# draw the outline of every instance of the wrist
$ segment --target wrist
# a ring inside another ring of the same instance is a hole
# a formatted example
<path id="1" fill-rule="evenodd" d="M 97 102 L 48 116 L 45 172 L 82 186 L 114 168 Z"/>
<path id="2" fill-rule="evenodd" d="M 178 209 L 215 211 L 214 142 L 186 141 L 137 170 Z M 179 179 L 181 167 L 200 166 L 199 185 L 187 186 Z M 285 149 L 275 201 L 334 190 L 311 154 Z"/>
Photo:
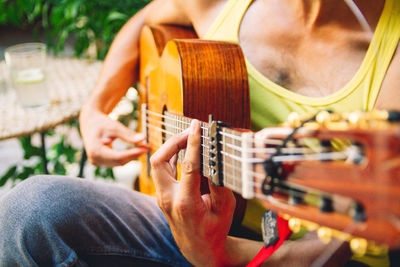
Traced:
<path id="1" fill-rule="evenodd" d="M 246 266 L 257 254 L 264 244 L 261 242 L 247 239 L 228 236 L 226 240 L 225 253 L 227 260 L 225 264 L 220 266 Z"/>

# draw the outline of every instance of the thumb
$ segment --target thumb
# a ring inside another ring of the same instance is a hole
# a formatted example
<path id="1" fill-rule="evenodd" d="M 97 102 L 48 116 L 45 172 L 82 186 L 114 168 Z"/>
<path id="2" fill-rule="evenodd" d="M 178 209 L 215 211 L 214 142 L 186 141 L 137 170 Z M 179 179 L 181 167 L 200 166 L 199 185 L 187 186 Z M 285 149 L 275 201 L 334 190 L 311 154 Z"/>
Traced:
<path id="1" fill-rule="evenodd" d="M 181 189 L 180 193 L 186 196 L 192 196 L 195 200 L 199 200 L 201 196 L 200 191 L 200 183 L 201 179 L 200 174 L 200 155 L 201 137 L 200 124 L 198 120 L 192 120 L 190 127 L 190 133 L 188 138 L 186 151 L 184 159 L 181 165 L 182 168 L 181 173 Z"/>
<path id="2" fill-rule="evenodd" d="M 212 210 L 216 213 L 225 213 L 229 211 L 233 214 L 234 209 L 236 204 L 236 200 L 233 193 L 230 189 L 223 187 L 212 185 L 210 181 L 209 182 L 210 196 L 211 202 L 211 206 Z"/>
<path id="3" fill-rule="evenodd" d="M 137 144 L 143 142 L 145 139 L 145 135 L 142 133 L 138 133 L 126 127 L 126 126 L 119 122 L 115 122 L 114 128 L 112 131 L 113 137 L 117 137 L 129 143 L 133 144 Z"/>

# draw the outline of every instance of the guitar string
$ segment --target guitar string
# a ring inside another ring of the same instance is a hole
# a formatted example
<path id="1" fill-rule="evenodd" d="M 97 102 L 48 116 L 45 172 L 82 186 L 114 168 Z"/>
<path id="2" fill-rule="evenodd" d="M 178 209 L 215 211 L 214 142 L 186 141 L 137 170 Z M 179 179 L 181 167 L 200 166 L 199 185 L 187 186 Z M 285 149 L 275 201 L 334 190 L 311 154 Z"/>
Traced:
<path id="1" fill-rule="evenodd" d="M 285 193 L 289 196 L 297 196 L 302 198 L 306 195 L 310 197 L 311 196 L 317 197 L 326 196 L 332 196 L 334 195 L 329 193 L 323 192 L 319 192 L 318 190 L 307 188 L 300 186 L 294 184 L 290 182 L 279 180 L 280 184 L 292 189 L 292 190 L 276 187 L 277 192 Z M 232 171 L 233 170 L 228 168 L 224 175 L 224 186 L 229 188 L 241 194 L 243 192 L 242 183 L 243 182 L 241 178 L 239 178 L 241 170 L 236 168 Z M 265 178 L 265 174 L 250 171 L 247 173 L 252 173 L 254 180 L 250 179 L 247 182 L 249 187 L 253 187 L 252 191 L 255 196 L 259 196 L 264 195 L 258 193 L 257 188 L 260 192 Z M 205 169 L 209 166 L 203 162 L 203 169 Z M 229 167 L 234 165 L 230 165 Z M 204 176 L 204 170 L 203 171 Z"/>
<path id="2" fill-rule="evenodd" d="M 238 166 L 233 165 L 225 161 L 224 165 L 228 168 L 225 168 L 225 171 L 223 175 L 225 181 L 227 181 L 227 179 L 230 179 L 229 182 L 233 182 L 235 184 L 241 184 L 243 181 L 241 177 L 241 173 L 242 169 L 239 169 Z M 265 177 L 265 173 L 258 172 L 252 171 L 247 171 L 248 174 L 251 175 L 248 180 L 249 186 L 253 186 L 253 187 L 261 189 L 262 185 L 263 180 L 264 181 Z M 209 164 L 203 161 L 202 163 L 203 169 L 208 170 L 209 168 Z M 284 183 L 289 186 L 293 188 L 293 184 L 287 182 L 281 181 L 280 182 L 280 183 Z M 234 188 L 237 190 L 241 192 L 241 188 Z M 298 192 L 299 196 L 303 194 Z"/>
<path id="3" fill-rule="evenodd" d="M 176 116 L 177 118 L 174 118 L 170 116 L 172 115 L 166 115 L 161 114 L 148 110 L 146 110 L 148 114 L 150 114 L 170 121 L 175 122 L 182 124 L 190 125 L 190 122 L 187 122 L 183 121 L 183 118 L 188 118 L 186 119 L 192 120 L 192 119 L 185 117 L 181 116 L 181 119 L 177 119 L 180 115 L 173 115 L 172 116 Z M 257 144 L 259 142 L 264 142 L 264 144 L 273 144 L 278 145 L 282 144 L 283 141 L 278 139 L 273 139 L 269 138 L 271 139 L 265 139 L 257 140 Z M 230 137 L 236 140 L 240 141 L 242 140 L 240 136 L 239 136 L 221 131 L 221 132 L 218 133 L 224 136 Z M 258 137 L 253 137 L 255 138 L 249 141 L 255 143 L 257 138 Z M 208 127 L 201 126 L 201 129 L 206 130 L 208 130 Z M 158 122 L 162 125 L 166 122 L 163 121 L 159 121 L 155 120 Z M 201 124 L 207 124 L 209 123 L 201 122 Z M 185 129 L 177 128 L 182 131 Z M 146 118 L 150 118 L 148 117 L 146 116 Z"/>
<path id="4" fill-rule="evenodd" d="M 307 158 L 310 160 L 314 160 L 328 159 L 323 155 L 328 156 L 335 155 L 333 158 L 343 159 L 348 157 L 344 153 L 338 152 L 330 152 L 332 153 L 318 154 L 314 154 L 318 157 L 311 158 Z M 303 147 L 298 148 L 292 148 L 292 151 L 283 152 L 285 153 L 303 153 L 311 150 Z M 236 173 L 230 174 L 229 172 L 224 175 L 226 179 L 230 179 L 234 182 L 242 182 L 242 179 L 236 179 Z M 238 141 L 243 141 L 240 137 L 227 133 L 221 132 L 221 136 L 222 135 Z M 263 152 L 269 153 L 273 153 L 273 149 L 270 148 L 266 149 L 254 149 L 250 152 L 264 153 Z M 262 182 L 252 182 L 251 180 L 250 186 L 261 189 Z M 235 146 L 224 142 L 220 142 L 224 145 L 228 146 L 229 148 L 238 150 L 242 147 Z M 237 190 L 238 192 L 242 192 L 242 188 L 232 184 L 227 186 L 232 188 L 232 190 Z M 256 197 L 263 199 L 268 198 L 263 194 L 254 192 Z M 236 160 L 242 161 L 242 158 L 235 158 L 236 156 L 225 152 L 225 156 L 232 156 Z M 281 156 L 281 160 L 292 158 L 290 159 L 294 160 L 293 155 L 288 156 Z M 166 126 L 176 129 L 181 130 L 181 128 L 165 123 Z M 307 157 L 295 155 L 297 160 L 305 159 Z M 304 197 L 304 194 L 296 191 L 292 191 L 291 194 L 298 194 Z M 181 123 L 189 125 L 190 123 L 178 120 L 175 120 Z M 233 167 L 237 170 L 240 170 L 235 166 L 231 165 L 227 167 Z M 264 179 L 264 177 L 256 176 L 254 178 Z M 205 127 L 201 127 L 204 131 L 209 129 Z M 209 138 L 205 136 L 202 136 L 203 140 Z M 208 166 L 207 164 L 203 163 L 203 168 Z M 176 133 L 167 132 L 166 133 L 172 135 Z M 254 174 L 263 175 L 255 172 L 250 172 Z M 208 149 L 208 146 L 202 145 L 203 147 Z M 203 155 L 204 158 L 209 156 Z M 289 192 L 288 190 L 280 190 L 284 191 Z M 281 141 L 279 140 L 273 140 L 276 141 Z"/>
<path id="5" fill-rule="evenodd" d="M 305 159 L 310 160 L 333 159 L 331 158 L 337 159 L 341 159 L 346 158 L 346 155 L 342 153 L 333 152 L 329 153 L 323 153 L 325 154 L 319 153 L 318 155 L 316 152 L 314 157 L 310 157 L 310 155 L 302 156 L 297 155 L 294 158 L 293 155 L 286 156 L 282 156 L 277 159 L 283 161 L 294 160 L 303 160 Z M 222 151 L 222 154 L 235 160 L 239 163 L 239 166 L 241 166 L 243 159 L 237 155 L 233 155 L 229 153 Z M 165 133 L 170 135 L 174 135 L 175 133 L 167 131 L 153 125 L 149 124 L 149 126 L 157 130 Z M 237 177 L 230 175 L 226 173 L 224 178 L 230 178 L 234 182 L 241 182 L 243 179 L 237 179 Z M 264 159 L 252 158 L 256 161 L 251 163 L 260 163 L 264 162 Z M 232 148 L 238 149 L 240 147 L 236 146 L 227 144 L 224 142 L 222 144 L 228 145 Z M 207 163 L 203 162 L 203 168 L 207 168 L 209 167 Z M 231 138 L 235 138 L 237 136 L 231 135 L 227 136 Z M 203 153 L 203 158 L 208 158 L 208 156 Z M 202 145 L 204 149 L 208 149 L 208 146 Z M 254 171 L 249 174 L 256 174 Z M 258 184 L 253 183 L 253 187 Z M 298 149 L 304 149 L 302 146 Z M 179 129 L 177 126 L 173 128 Z M 257 177 L 263 179 L 265 177 Z M 241 141 L 241 138 L 236 140 Z M 329 156 L 334 155 L 333 158 Z M 300 152 L 298 151 L 292 151 L 295 152 Z"/>
<path id="6" fill-rule="evenodd" d="M 307 161 L 315 161 L 338 160 L 346 160 L 349 156 L 344 152 L 324 152 L 320 153 L 309 154 L 299 155 L 289 155 L 275 156 L 273 159 L 274 162 L 284 162 Z M 221 155 L 228 157 L 237 161 L 241 164 L 242 162 L 249 163 L 262 163 L 266 160 L 263 158 L 254 158 L 250 157 L 244 158 L 240 157 L 240 155 L 236 155 L 224 151 L 220 151 Z M 204 159 L 210 157 L 204 153 L 201 153 Z M 209 147 L 203 144 L 200 145 L 205 149 L 209 149 Z M 165 130 L 157 128 L 160 131 L 165 132 Z M 271 153 L 270 151 L 266 151 L 267 153 Z M 156 145 L 160 144 L 150 143 Z"/>
<path id="7" fill-rule="evenodd" d="M 275 156 L 273 159 L 274 162 L 284 162 L 307 161 L 313 161 L 336 160 L 346 160 L 349 156 L 344 152 L 322 152 L 324 153 L 319 153 L 299 155 L 289 155 Z M 219 152 L 224 156 L 229 157 L 236 160 L 240 163 L 244 161 L 246 163 L 262 163 L 266 160 L 262 158 L 252 158 L 254 157 L 243 158 L 237 155 L 223 151 Z M 174 135 L 174 133 L 165 130 L 155 126 L 148 124 L 149 127 L 167 134 Z M 208 157 L 205 153 L 201 153 L 203 157 L 208 158 Z M 209 148 L 204 145 L 201 145 L 205 148 Z M 221 144 L 225 144 L 224 142 Z"/>
<path id="8" fill-rule="evenodd" d="M 229 164 L 227 171 L 224 175 L 225 186 L 239 193 L 243 193 L 243 189 L 240 185 L 242 184 L 242 179 L 237 176 L 239 175 L 235 172 L 242 171 L 233 165 Z M 253 187 L 253 192 L 256 197 L 260 198 L 265 198 L 266 196 L 257 192 L 257 189 L 261 191 L 262 182 L 265 177 L 262 173 L 253 172 L 252 170 L 247 173 L 253 174 L 253 178 L 256 179 L 255 181 L 250 179 L 248 182 L 250 187 Z M 305 193 L 310 194 L 308 190 L 310 189 L 300 189 L 304 192 L 300 192 L 279 188 L 277 188 L 278 191 L 293 195 L 296 195 L 300 197 L 303 197 Z M 284 181 L 280 181 L 281 183 L 287 185 L 285 186 L 293 187 L 293 184 Z M 209 165 L 203 162 L 203 168 L 208 169 Z M 235 170 L 232 172 L 229 168 L 234 166 Z M 324 193 L 325 196 L 329 194 Z M 315 195 L 315 193 L 311 193 Z"/>
<path id="9" fill-rule="evenodd" d="M 159 117 L 167 119 L 169 121 L 176 122 L 182 124 L 190 125 L 190 123 L 186 122 L 181 119 L 172 118 L 172 117 L 166 115 L 162 115 L 154 112 L 149 111 L 147 111 L 153 115 L 159 116 Z M 182 131 L 188 128 L 188 127 L 184 128 L 180 127 L 173 126 L 175 125 L 168 124 L 164 121 L 161 121 L 153 119 L 149 117 L 147 117 L 148 119 L 157 123 L 159 123 L 164 126 L 168 126 L 175 129 Z M 273 144 L 278 145 L 282 144 L 282 140 L 276 139 L 260 139 L 262 140 L 257 140 L 257 143 L 262 142 L 264 142 L 264 144 Z M 241 137 L 239 136 L 221 131 L 220 134 L 227 137 L 234 139 L 238 141 L 242 141 Z M 254 140 L 249 140 L 255 144 L 257 137 L 254 137 Z M 206 127 L 202 127 L 203 130 L 208 130 L 208 128 Z M 179 116 L 177 115 L 172 115 L 175 116 Z M 183 118 L 187 118 L 185 117 L 180 117 Z M 205 124 L 204 122 L 201 123 Z"/>
<path id="10" fill-rule="evenodd" d="M 165 121 L 161 121 L 148 117 L 147 119 L 147 123 L 148 121 L 151 125 L 151 122 L 153 122 L 157 124 L 161 124 L 162 126 L 166 126 L 166 127 L 175 129 L 181 132 L 189 128 L 189 127 L 184 128 L 180 127 L 177 127 L 177 125 L 170 124 Z M 209 137 L 205 136 L 203 137 L 207 138 Z M 201 128 L 204 129 L 208 129 L 206 128 Z M 178 133 L 173 133 L 176 134 Z"/>
<path id="11" fill-rule="evenodd" d="M 316 152 L 315 149 L 308 148 L 299 146 L 300 147 L 285 147 L 280 150 L 282 153 L 293 154 L 301 153 L 305 154 L 308 152 Z M 267 153 L 271 154 L 275 153 L 277 149 L 272 147 L 268 148 L 264 148 L 258 147 L 260 148 L 246 148 L 248 153 Z M 240 152 L 244 149 L 240 146 L 231 144 L 220 141 L 220 144 L 226 145 L 229 149 L 230 148 Z M 325 147 L 319 147 L 318 153 L 319 152 L 325 152 L 329 150 Z"/>
<path id="12" fill-rule="evenodd" d="M 190 126 L 190 122 L 186 122 L 182 120 L 183 118 L 188 118 L 183 116 L 171 114 L 172 115 L 166 115 L 158 113 L 148 110 L 146 110 L 148 115 L 149 114 L 151 115 L 158 116 L 160 118 L 168 120 L 173 121 L 188 125 Z M 201 130 L 202 129 L 208 130 L 208 128 L 203 126 L 201 126 Z M 208 123 L 202 122 L 200 123 L 202 124 L 206 124 Z M 176 116 L 177 118 L 173 118 L 172 116 Z M 177 119 L 180 116 L 182 119 Z M 190 119 L 189 117 L 188 119 Z"/>
<path id="13" fill-rule="evenodd" d="M 300 147 L 292 147 L 284 148 L 281 150 L 283 153 L 292 154 L 296 154 L 301 153 L 305 154 L 305 152 L 315 152 L 315 149 L 312 149 L 299 146 Z M 276 152 L 276 148 L 248 148 L 249 153 L 263 153 L 272 154 Z M 154 125 L 155 124 L 148 123 L 147 125 L 148 127 L 166 134 L 172 136 L 176 134 L 176 133 L 166 130 Z M 230 148 L 240 151 L 243 149 L 241 146 L 236 146 L 228 143 L 227 144 L 225 139 L 224 141 L 220 141 L 220 144 L 228 146 Z M 201 138 L 204 140 L 209 139 L 209 137 L 201 135 Z M 324 151 L 328 150 L 325 147 L 321 147 L 319 151 Z M 242 139 L 238 139 L 238 141 L 240 140 Z M 177 127 L 174 128 L 178 129 Z"/>

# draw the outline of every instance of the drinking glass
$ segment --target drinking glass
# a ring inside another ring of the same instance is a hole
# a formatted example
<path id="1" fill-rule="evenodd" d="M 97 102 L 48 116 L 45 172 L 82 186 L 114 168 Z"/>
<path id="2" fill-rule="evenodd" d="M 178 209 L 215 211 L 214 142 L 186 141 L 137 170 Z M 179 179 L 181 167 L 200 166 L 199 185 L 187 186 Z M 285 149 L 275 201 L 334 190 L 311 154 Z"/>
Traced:
<path id="1" fill-rule="evenodd" d="M 24 43 L 8 47 L 5 51 L 5 59 L 9 74 L 11 85 L 16 91 L 17 97 L 21 105 L 25 108 L 35 109 L 38 108 L 44 108 L 50 105 L 50 100 L 48 91 L 45 80 L 46 52 L 46 45 L 42 43 Z"/>

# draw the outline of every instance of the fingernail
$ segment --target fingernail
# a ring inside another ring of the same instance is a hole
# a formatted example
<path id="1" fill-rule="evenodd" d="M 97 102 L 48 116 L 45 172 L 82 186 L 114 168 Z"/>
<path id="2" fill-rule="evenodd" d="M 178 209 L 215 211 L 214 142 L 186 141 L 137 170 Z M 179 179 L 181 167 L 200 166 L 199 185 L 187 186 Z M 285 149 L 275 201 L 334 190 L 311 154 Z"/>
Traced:
<path id="1" fill-rule="evenodd" d="M 141 133 L 139 133 L 135 135 L 134 139 L 137 141 L 139 141 L 145 139 L 145 134 Z"/>
<path id="2" fill-rule="evenodd" d="M 101 142 L 104 144 L 108 144 L 112 142 L 112 139 L 110 137 L 104 136 L 102 137 L 101 138 Z"/>
<path id="3" fill-rule="evenodd" d="M 190 134 L 194 134 L 196 129 L 196 127 L 198 123 L 198 121 L 196 120 L 192 120 L 190 126 Z"/>

